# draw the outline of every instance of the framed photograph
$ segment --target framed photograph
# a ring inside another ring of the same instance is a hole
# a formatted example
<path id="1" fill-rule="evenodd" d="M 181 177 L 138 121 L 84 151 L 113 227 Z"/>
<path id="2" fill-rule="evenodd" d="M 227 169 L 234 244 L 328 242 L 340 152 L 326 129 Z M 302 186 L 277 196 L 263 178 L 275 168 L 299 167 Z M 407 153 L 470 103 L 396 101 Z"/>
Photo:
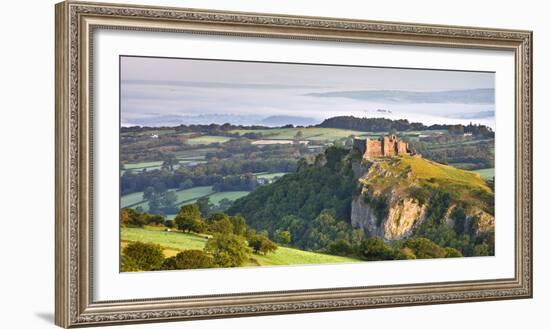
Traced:
<path id="1" fill-rule="evenodd" d="M 56 324 L 63 327 L 184 320 L 526 298 L 532 297 L 532 32 L 525 31 L 200 10 L 66 1 L 56 7 Z"/>

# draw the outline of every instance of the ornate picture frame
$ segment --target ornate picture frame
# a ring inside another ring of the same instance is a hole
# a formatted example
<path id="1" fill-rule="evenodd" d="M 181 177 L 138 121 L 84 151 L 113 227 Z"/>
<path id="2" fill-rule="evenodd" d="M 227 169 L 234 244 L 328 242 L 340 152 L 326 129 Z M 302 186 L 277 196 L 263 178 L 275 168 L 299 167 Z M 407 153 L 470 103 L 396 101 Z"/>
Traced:
<path id="1" fill-rule="evenodd" d="M 56 274 L 55 323 L 62 327 L 154 322 L 173 320 L 188 320 L 358 309 L 527 298 L 531 298 L 533 290 L 532 209 L 532 32 L 526 31 L 386 22 L 217 11 L 65 1 L 56 5 L 56 175 L 56 219 L 55 238 Z M 92 51 L 94 31 L 100 29 L 116 29 L 132 31 L 174 32 L 234 36 L 251 36 L 265 38 L 441 47 L 450 48 L 508 50 L 515 54 L 515 271 L 513 278 L 378 286 L 333 288 L 217 295 L 106 301 L 93 301 L 93 207 L 93 132 L 94 128 Z"/>

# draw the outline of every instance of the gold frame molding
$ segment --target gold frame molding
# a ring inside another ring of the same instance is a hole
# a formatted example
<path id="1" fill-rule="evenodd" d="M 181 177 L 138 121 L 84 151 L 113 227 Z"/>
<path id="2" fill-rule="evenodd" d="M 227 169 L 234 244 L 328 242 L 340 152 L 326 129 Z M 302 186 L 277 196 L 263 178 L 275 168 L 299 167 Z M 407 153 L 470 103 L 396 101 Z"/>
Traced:
<path id="1" fill-rule="evenodd" d="M 55 152 L 56 166 L 56 223 L 55 324 L 65 328 L 83 326 L 202 319 L 307 312 L 329 311 L 429 304 L 525 298 L 531 298 L 533 290 L 532 261 L 532 32 L 528 31 L 433 25 L 234 12 L 66 1 L 56 5 L 56 98 L 56 148 Z M 462 48 L 509 50 L 515 53 L 516 88 L 515 93 L 515 166 L 516 170 L 515 255 L 515 278 L 474 281 L 308 290 L 140 300 L 94 302 L 92 298 L 91 262 L 92 192 L 92 106 L 91 59 L 92 35 L 95 29 L 119 29 L 143 31 L 164 31 L 278 38 L 436 46 Z"/>

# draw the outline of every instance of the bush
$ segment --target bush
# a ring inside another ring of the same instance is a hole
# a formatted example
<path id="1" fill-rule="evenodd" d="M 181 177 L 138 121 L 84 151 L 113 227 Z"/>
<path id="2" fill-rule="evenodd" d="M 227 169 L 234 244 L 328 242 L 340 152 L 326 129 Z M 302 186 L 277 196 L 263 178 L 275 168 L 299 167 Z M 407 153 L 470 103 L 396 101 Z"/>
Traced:
<path id="1" fill-rule="evenodd" d="M 205 251 L 212 254 L 213 258 L 214 264 L 220 267 L 235 267 L 243 265 L 250 255 L 250 250 L 247 245 L 246 241 L 243 237 L 232 234 L 215 234 L 207 243 L 204 250 Z"/>
<path id="2" fill-rule="evenodd" d="M 124 268 L 130 268 L 134 271 L 148 271 L 155 270 L 160 268 L 165 258 L 161 246 L 157 244 L 138 242 L 131 242 L 123 250 L 122 264 Z"/>
<path id="3" fill-rule="evenodd" d="M 454 248 L 448 247 L 444 249 L 446 254 L 445 256 L 446 258 L 463 257 L 462 253 L 458 250 Z"/>
<path id="4" fill-rule="evenodd" d="M 396 259 L 401 260 L 416 259 L 416 255 L 415 255 L 413 250 L 407 247 L 400 249 L 396 256 Z"/>
<path id="5" fill-rule="evenodd" d="M 394 250 L 390 246 L 386 245 L 382 239 L 378 237 L 372 237 L 363 241 L 360 246 L 360 255 L 365 259 L 371 261 L 386 260 L 390 260 L 395 259 L 396 254 Z"/>
<path id="6" fill-rule="evenodd" d="M 162 270 L 185 269 L 192 269 L 207 268 L 211 268 L 215 266 L 212 257 L 203 251 L 199 250 L 184 250 L 173 257 L 167 258 L 164 262 L 162 266 Z"/>
<path id="7" fill-rule="evenodd" d="M 336 241 L 329 244 L 328 249 L 328 253 L 336 255 L 339 255 L 344 256 L 349 255 L 353 253 L 353 249 L 349 242 L 346 241 L 346 240 L 340 239 Z"/>
<path id="8" fill-rule="evenodd" d="M 424 238 L 413 238 L 406 241 L 403 246 L 408 248 L 412 250 L 418 259 L 438 258 L 442 258 L 446 257 L 446 253 L 445 249 L 439 246 L 428 239 Z"/>
<path id="9" fill-rule="evenodd" d="M 175 223 L 174 220 L 167 220 L 164 222 L 164 226 L 167 228 L 173 228 L 175 227 Z"/>

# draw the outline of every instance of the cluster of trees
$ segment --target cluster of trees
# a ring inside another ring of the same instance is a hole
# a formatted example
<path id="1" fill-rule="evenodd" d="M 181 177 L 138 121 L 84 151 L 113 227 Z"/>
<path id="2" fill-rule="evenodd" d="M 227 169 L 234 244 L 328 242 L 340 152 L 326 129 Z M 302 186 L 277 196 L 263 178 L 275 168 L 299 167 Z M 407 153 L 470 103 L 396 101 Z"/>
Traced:
<path id="1" fill-rule="evenodd" d="M 465 163 L 469 164 L 469 168 L 463 168 L 469 170 L 494 167 L 494 140 L 489 141 L 480 141 L 476 143 L 467 144 L 445 145 L 441 147 L 434 147 L 434 142 L 430 141 L 410 142 L 411 147 L 421 154 L 425 158 L 444 164 L 455 163 Z M 442 137 L 433 137 L 436 138 L 444 138 Z"/>
<path id="2" fill-rule="evenodd" d="M 453 225 L 448 225 L 446 215 L 449 211 L 450 205 L 450 197 L 448 193 L 444 192 L 435 193 L 429 201 L 426 218 L 420 226 L 415 231 L 413 235 L 426 238 L 443 247 L 447 247 L 457 249 L 465 256 L 483 256 L 494 255 L 494 230 L 483 232 L 478 231 L 480 218 L 476 216 L 468 217 L 464 206 L 460 205 L 454 207 L 448 217 Z M 494 209 L 487 208 L 490 211 Z"/>
<path id="3" fill-rule="evenodd" d="M 164 216 L 157 214 L 152 214 L 135 210 L 131 208 L 125 208 L 120 210 L 120 224 L 124 226 L 128 226 L 141 227 L 145 225 L 164 225 L 170 228 L 173 227 L 173 221 L 166 221 Z"/>
<path id="4" fill-rule="evenodd" d="M 156 170 L 144 170 L 139 172 L 125 171 L 120 180 L 121 194 L 126 194 L 143 191 L 147 188 L 162 184 L 166 189 L 181 188 L 187 188 L 195 186 L 203 186 L 218 185 L 221 190 L 251 190 L 256 186 L 250 184 L 250 180 L 246 181 L 248 175 L 254 172 L 292 172 L 296 170 L 297 160 L 283 158 L 285 159 L 260 159 L 256 160 L 234 159 L 230 161 L 225 161 L 213 159 L 209 160 L 208 163 L 202 163 L 195 166 L 189 167 L 180 166 L 172 171 L 166 169 Z"/>
<path id="5" fill-rule="evenodd" d="M 329 147 L 323 154 L 319 154 L 312 163 L 299 163 L 300 169 L 295 173 L 285 175 L 275 182 L 269 185 L 259 187 L 252 193 L 235 201 L 227 212 L 231 214 L 241 214 L 247 218 L 248 224 L 258 230 L 264 230 L 270 233 L 270 238 L 277 240 L 282 238 L 280 232 L 286 232 L 289 241 L 285 243 L 302 249 L 321 251 L 327 251 L 330 243 L 341 238 L 351 242 L 353 233 L 349 223 L 352 196 L 358 187 L 351 167 L 351 163 L 347 160 L 348 150 L 336 147 Z"/>
<path id="6" fill-rule="evenodd" d="M 359 118 L 352 116 L 337 116 L 325 120 L 317 126 L 327 128 L 334 128 L 373 132 L 404 131 L 431 130 L 446 130 L 452 134 L 459 134 L 470 133 L 476 137 L 494 137 L 494 131 L 489 127 L 482 125 L 475 125 L 471 123 L 468 125 L 459 125 L 438 124 L 427 126 L 418 122 L 410 122 L 405 119 L 394 120 L 385 118 Z"/>
<path id="7" fill-rule="evenodd" d="M 251 253 L 265 254 L 276 251 L 278 247 L 276 243 L 269 239 L 266 232 L 258 233 L 253 229 L 247 227 L 245 219 L 241 215 L 231 216 L 224 213 L 213 213 L 206 218 L 199 203 L 181 206 L 174 220 L 165 221 L 163 216 L 140 213 L 132 209 L 121 209 L 120 221 L 122 225 L 140 226 L 147 225 L 162 225 L 184 232 L 200 234 L 206 234 L 208 240 L 203 250 L 185 250 L 172 257 L 165 257 L 160 246 L 155 244 L 138 242 L 129 243 L 123 250 L 121 266 L 123 271 L 144 271 L 219 267 L 234 267 L 241 266 L 250 259 Z"/>

